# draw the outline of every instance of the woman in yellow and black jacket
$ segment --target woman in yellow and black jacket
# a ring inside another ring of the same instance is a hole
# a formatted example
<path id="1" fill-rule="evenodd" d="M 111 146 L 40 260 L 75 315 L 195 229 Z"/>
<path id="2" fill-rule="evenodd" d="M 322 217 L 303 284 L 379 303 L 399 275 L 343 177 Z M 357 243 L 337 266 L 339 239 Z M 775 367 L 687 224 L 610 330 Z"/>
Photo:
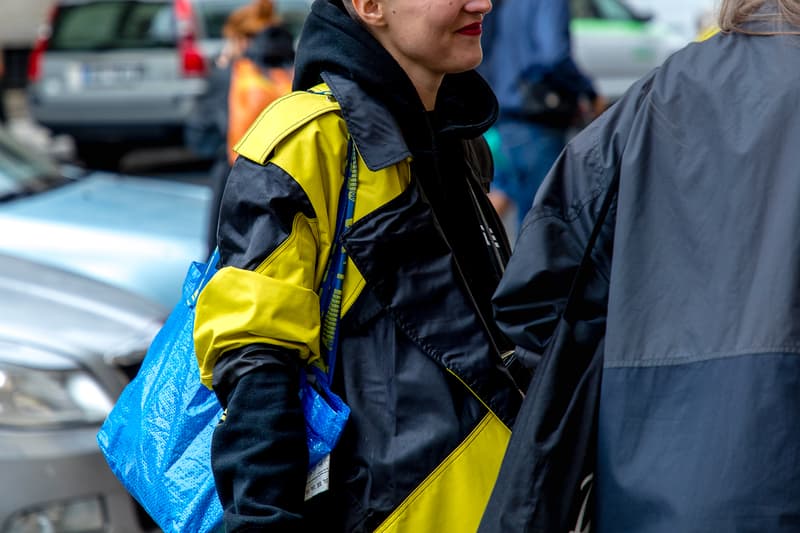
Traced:
<path id="1" fill-rule="evenodd" d="M 222 266 L 199 297 L 196 313 L 195 338 L 203 382 L 213 387 L 227 413 L 213 434 L 212 463 L 228 531 L 475 531 L 493 485 L 522 396 L 507 367 L 511 347 L 491 320 L 490 300 L 510 252 L 502 228 L 484 193 L 492 165 L 482 136 L 497 116 L 497 102 L 485 82 L 472 70 L 480 59 L 480 20 L 491 7 L 489 0 L 391 0 L 352 1 L 351 14 L 336 0 L 315 1 L 297 51 L 294 92 L 270 106 L 243 138 L 223 198 L 218 235 Z M 304 365 L 319 363 L 320 303 L 318 293 L 332 244 L 350 137 L 358 152 L 358 184 L 353 225 L 341 236 L 348 258 L 344 281 L 340 343 L 332 387 L 352 409 L 345 431 L 330 460 L 329 491 L 303 502 L 308 462 L 298 379 Z M 430 90 L 417 66 L 434 73 L 440 68 L 438 90 Z"/>

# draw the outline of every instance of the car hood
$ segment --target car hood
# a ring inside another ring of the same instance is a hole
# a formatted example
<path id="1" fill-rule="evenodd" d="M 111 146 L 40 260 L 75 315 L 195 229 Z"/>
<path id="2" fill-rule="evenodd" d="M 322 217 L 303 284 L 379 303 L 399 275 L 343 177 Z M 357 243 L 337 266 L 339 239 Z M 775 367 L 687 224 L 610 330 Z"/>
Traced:
<path id="1" fill-rule="evenodd" d="M 170 309 L 179 299 L 182 281 L 192 260 L 206 260 L 208 207 L 211 194 L 207 187 L 179 182 L 92 172 L 85 177 L 48 191 L 0 204 L 0 250 L 96 278 L 148 297 Z"/>
<path id="2" fill-rule="evenodd" d="M 91 357 L 102 356 L 106 363 L 135 364 L 143 355 L 165 318 L 165 311 L 161 306 L 132 293 L 88 278 L 26 260 L 0 254 L 0 346 L 9 343 L 60 354 L 88 364 Z"/>

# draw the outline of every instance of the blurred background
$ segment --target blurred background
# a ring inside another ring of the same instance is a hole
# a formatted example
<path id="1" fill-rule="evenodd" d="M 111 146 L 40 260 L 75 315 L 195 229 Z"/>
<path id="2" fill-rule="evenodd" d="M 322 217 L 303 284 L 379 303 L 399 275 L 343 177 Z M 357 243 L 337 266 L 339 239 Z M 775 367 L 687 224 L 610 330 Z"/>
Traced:
<path id="1" fill-rule="evenodd" d="M 576 20 L 573 26 L 573 38 L 576 57 L 582 67 L 596 78 L 602 91 L 613 99 L 631 79 L 621 79 L 610 87 L 604 83 L 609 71 L 624 70 L 626 63 L 639 63 L 630 67 L 630 75 L 638 77 L 661 60 L 676 47 L 693 39 L 701 28 L 709 24 L 716 0 L 624 0 L 625 9 L 621 8 L 618 0 L 572 0 L 572 12 Z M 125 157 L 121 150 L 146 144 L 142 138 L 123 147 L 112 139 L 105 147 L 102 143 L 80 141 L 77 147 L 71 135 L 62 136 L 47 127 L 67 121 L 59 109 L 42 110 L 40 120 L 30 120 L 27 92 L 31 75 L 42 76 L 31 71 L 30 57 L 37 54 L 36 47 L 47 48 L 44 40 L 52 30 L 52 23 L 59 18 L 57 4 L 52 0 L 3 0 L 3 15 L 0 19 L 0 41 L 5 67 L 5 100 L 11 132 L 44 146 L 51 153 L 66 160 L 80 156 L 108 167 L 108 161 Z M 173 139 L 169 150 L 160 150 L 122 161 L 134 169 L 144 168 L 149 173 L 152 166 L 191 164 L 191 154 L 184 152 L 180 143 Z M 190 15 L 205 17 L 207 38 L 219 39 L 223 14 L 244 3 L 238 0 L 217 0 L 217 2 L 198 2 L 207 6 Z M 648 29 L 640 32 L 638 43 L 629 42 L 636 37 L 622 31 L 620 22 L 629 22 L 635 17 L 646 22 Z M 81 24 L 102 24 L 102 10 L 96 10 L 83 21 L 73 22 L 73 27 L 63 30 L 75 32 L 87 31 Z M 116 73 L 109 69 L 94 74 L 100 79 L 115 75 L 121 80 L 127 75 L 132 82 L 137 70 L 124 71 L 125 65 L 115 65 Z M 283 2 L 293 5 L 295 24 L 299 26 L 298 15 L 309 2 Z M 201 43 L 206 57 L 218 50 Z M 63 105 L 75 107 L 75 98 L 63 98 Z M 34 94 L 41 97 L 43 90 L 58 91 L 52 84 L 46 89 L 38 89 Z M 75 43 L 65 42 L 65 48 L 81 51 Z M 99 146 L 106 148 L 106 154 L 90 153 Z M 140 19 L 158 15 L 152 11 L 140 14 Z M 192 103 L 187 99 L 176 103 L 187 108 Z M 92 61 L 96 59 L 76 56 L 75 61 Z M 70 2 L 61 2 L 62 17 Z M 202 92 L 201 83 L 196 83 L 194 94 Z M 189 167 L 189 179 L 202 179 L 202 175 L 192 175 Z M 598 27 L 597 21 L 609 22 L 602 28 Z M 131 46 L 121 42 L 120 46 L 130 50 Z M 65 73 L 64 77 L 75 76 L 75 72 Z M 616 20 L 616 31 L 609 30 Z M 137 101 L 130 101 L 130 107 L 137 106 Z M 60 91 L 69 91 L 65 84 Z M 119 33 L 115 39 L 124 40 Z M 164 145 L 160 138 L 156 144 Z M 82 112 L 79 104 L 76 113 Z"/>
<path id="2" fill-rule="evenodd" d="M 204 261 L 209 252 L 212 171 L 219 141 L 210 127 L 214 107 L 204 109 L 216 62 L 223 47 L 222 28 L 229 14 L 250 0 L 0 0 L 0 44 L 4 69 L 1 98 L 5 117 L 0 126 L 0 469 L 8 482 L 0 486 L 0 533 L 55 533 L 134 532 L 156 530 L 155 525 L 111 474 L 95 442 L 97 431 L 125 385 L 135 375 L 151 341 L 181 294 L 181 284 L 191 261 Z M 714 0 L 571 0 L 574 58 L 610 102 L 620 97 L 631 84 L 713 24 Z M 279 14 L 296 39 L 312 0 L 274 0 Z"/>

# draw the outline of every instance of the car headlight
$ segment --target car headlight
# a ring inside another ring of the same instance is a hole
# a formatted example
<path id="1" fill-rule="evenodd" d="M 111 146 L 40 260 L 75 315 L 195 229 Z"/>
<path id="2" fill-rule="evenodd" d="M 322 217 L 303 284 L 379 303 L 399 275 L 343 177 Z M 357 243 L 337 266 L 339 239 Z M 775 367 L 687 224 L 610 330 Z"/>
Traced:
<path id="1" fill-rule="evenodd" d="M 91 496 L 62 502 L 54 502 L 38 507 L 25 509 L 16 513 L 8 519 L 2 529 L 3 533 L 91 533 L 108 531 L 106 514 L 102 498 L 98 496 Z"/>
<path id="2" fill-rule="evenodd" d="M 0 426 L 30 429 L 75 424 L 97 424 L 103 422 L 114 403 L 93 376 L 70 360 L 52 353 L 26 347 L 16 346 L 10 350 L 8 345 L 0 344 Z"/>

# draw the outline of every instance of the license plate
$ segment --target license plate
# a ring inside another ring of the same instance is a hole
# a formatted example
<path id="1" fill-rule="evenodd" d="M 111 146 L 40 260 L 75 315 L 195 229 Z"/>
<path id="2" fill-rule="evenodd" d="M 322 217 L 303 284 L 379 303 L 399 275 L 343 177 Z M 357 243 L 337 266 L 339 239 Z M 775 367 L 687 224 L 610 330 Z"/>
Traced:
<path id="1" fill-rule="evenodd" d="M 82 71 L 82 83 L 85 88 L 105 88 L 117 86 L 126 86 L 132 83 L 140 81 L 143 77 L 144 69 L 142 65 L 84 65 Z"/>

